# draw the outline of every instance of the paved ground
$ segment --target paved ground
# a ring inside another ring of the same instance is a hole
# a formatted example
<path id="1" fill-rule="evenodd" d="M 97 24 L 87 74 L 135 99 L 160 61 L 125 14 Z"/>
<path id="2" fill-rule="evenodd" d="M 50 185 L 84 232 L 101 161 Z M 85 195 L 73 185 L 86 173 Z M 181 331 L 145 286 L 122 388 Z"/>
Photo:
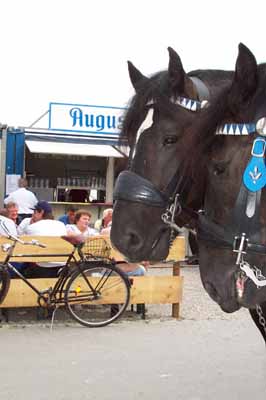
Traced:
<path id="1" fill-rule="evenodd" d="M 87 329 L 68 321 L 57 321 L 51 331 L 47 322 L 37 322 L 32 320 L 28 314 L 18 315 L 12 312 L 13 322 L 1 326 L 0 333 L 1 343 L 0 372 L 0 399 L 15 400 L 46 400 L 50 399 L 65 400 L 99 399 L 104 400 L 166 399 L 181 400 L 251 400 L 264 400 L 266 393 L 266 370 L 265 347 L 258 331 L 245 310 L 230 315 L 222 313 L 202 289 L 197 268 L 189 267 L 181 270 L 185 278 L 184 297 L 181 311 L 182 317 L 179 322 L 169 318 L 170 306 L 148 307 L 148 319 L 144 321 L 135 316 L 102 329 Z"/>

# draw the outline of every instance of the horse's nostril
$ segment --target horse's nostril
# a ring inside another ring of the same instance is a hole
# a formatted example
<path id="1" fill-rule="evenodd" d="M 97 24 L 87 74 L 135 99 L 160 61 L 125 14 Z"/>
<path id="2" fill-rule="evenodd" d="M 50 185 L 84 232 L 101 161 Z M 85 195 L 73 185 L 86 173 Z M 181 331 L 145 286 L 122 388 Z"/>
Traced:
<path id="1" fill-rule="evenodd" d="M 140 242 L 140 240 L 138 236 L 139 235 L 135 235 L 137 234 L 131 232 L 128 237 L 129 241 L 129 243 L 133 246 L 137 246 Z"/>

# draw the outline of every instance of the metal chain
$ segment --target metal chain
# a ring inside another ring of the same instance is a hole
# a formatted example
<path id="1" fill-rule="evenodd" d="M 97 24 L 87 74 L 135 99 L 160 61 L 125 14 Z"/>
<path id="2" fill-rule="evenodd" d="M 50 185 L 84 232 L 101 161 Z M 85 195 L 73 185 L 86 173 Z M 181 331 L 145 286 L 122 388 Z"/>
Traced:
<path id="1" fill-rule="evenodd" d="M 262 309 L 260 305 L 256 305 L 256 311 L 258 315 L 259 319 L 259 322 L 262 327 L 263 327 L 265 335 L 266 335 L 266 320 L 263 314 L 263 313 Z"/>
<path id="2" fill-rule="evenodd" d="M 174 240 L 176 236 L 176 232 L 180 232 L 180 230 L 176 223 L 174 221 L 175 216 L 179 215 L 181 213 L 182 209 L 178 201 L 179 194 L 176 194 L 175 198 L 172 204 L 168 207 L 166 211 L 161 217 L 164 223 L 168 225 L 170 227 L 171 231 L 170 230 L 169 249 L 170 249 L 173 244 Z"/>
<path id="3" fill-rule="evenodd" d="M 261 280 L 266 280 L 266 278 L 262 273 L 262 272 L 259 268 L 254 265 L 253 267 L 255 274 L 257 278 L 257 279 L 263 281 Z"/>

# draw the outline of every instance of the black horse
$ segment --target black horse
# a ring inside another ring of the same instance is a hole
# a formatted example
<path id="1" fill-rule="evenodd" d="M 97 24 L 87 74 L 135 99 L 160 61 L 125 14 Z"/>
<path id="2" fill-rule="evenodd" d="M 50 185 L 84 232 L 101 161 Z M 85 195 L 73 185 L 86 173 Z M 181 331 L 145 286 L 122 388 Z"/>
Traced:
<path id="1" fill-rule="evenodd" d="M 266 64 L 257 65 L 254 55 L 244 46 L 240 45 L 232 86 L 223 93 L 209 108 L 197 128 L 197 132 L 191 136 L 192 141 L 183 150 L 196 149 L 206 162 L 200 173 L 207 175 L 204 210 L 206 215 L 200 217 L 198 231 L 200 254 L 200 272 L 204 287 L 214 301 L 218 303 L 225 312 L 233 312 L 242 307 L 249 308 L 252 316 L 265 338 L 266 334 L 266 302 L 266 192 L 265 188 L 266 180 L 265 155 L 266 141 Z M 199 164 L 194 163 L 196 154 L 192 152 L 190 160 L 191 171 L 199 170 Z M 261 319 L 258 325 L 257 313 Z"/>
<path id="2" fill-rule="evenodd" d="M 126 113 L 121 136 L 127 139 L 132 149 L 130 171 L 123 172 L 118 179 L 115 195 L 116 199 L 113 216 L 111 239 L 114 245 L 133 262 L 144 260 L 160 260 L 166 258 L 169 250 L 170 228 L 163 222 L 161 217 L 168 205 L 173 185 L 177 179 L 176 172 L 178 168 L 176 164 L 183 154 L 183 142 L 186 138 L 186 132 L 195 124 L 199 110 L 202 106 L 203 100 L 210 99 L 230 84 L 233 76 L 233 72 L 217 70 L 197 70 L 186 74 L 179 57 L 173 49 L 169 48 L 169 61 L 168 70 L 155 74 L 150 79 L 146 77 L 129 62 L 129 75 L 136 92 Z M 202 197 L 199 192 L 199 182 L 197 182 L 197 190 L 190 191 L 192 182 L 186 182 L 184 188 L 187 192 L 187 205 L 191 208 L 198 209 L 202 203 Z M 178 225 L 180 226 L 187 222 L 188 216 L 183 213 Z M 156 187 L 157 193 L 151 192 L 149 181 Z M 139 181 L 141 177 L 146 180 Z"/>
<path id="3" fill-rule="evenodd" d="M 124 131 L 133 147 L 137 130 L 152 104 L 154 117 L 152 127 L 141 134 L 131 168 L 134 172 L 153 183 L 152 187 L 145 181 L 135 181 L 131 179 L 128 187 L 127 176 L 122 179 L 122 188 L 118 187 L 118 200 L 115 206 L 112 234 L 112 240 L 117 247 L 132 259 L 143 258 L 155 259 L 164 258 L 168 249 L 169 231 L 161 220 L 161 215 L 167 202 L 167 198 L 176 187 L 176 182 L 173 186 L 172 181 L 178 182 L 178 186 L 182 193 L 182 197 L 186 199 L 186 204 L 196 211 L 202 203 L 202 193 L 205 193 L 206 164 L 202 162 L 210 153 L 209 149 L 213 146 L 213 131 L 225 109 L 224 102 L 224 97 L 227 92 L 223 90 L 228 86 L 233 73 L 217 71 L 200 71 L 201 79 L 205 72 L 207 77 L 213 76 L 211 80 L 205 80 L 215 86 L 215 77 L 217 73 L 217 86 L 221 82 L 222 95 L 218 102 L 205 113 L 207 115 L 202 118 L 175 105 L 172 101 L 173 94 L 169 92 L 169 73 L 164 75 L 164 80 L 157 78 L 161 75 L 156 75 L 155 81 L 150 81 L 135 70 L 135 76 L 142 76 L 141 81 L 146 83 L 145 90 L 150 85 L 149 96 L 138 106 L 143 107 L 141 121 L 133 119 L 139 92 L 144 97 L 139 85 L 136 97 L 126 119 Z M 214 272 L 209 270 L 212 263 L 208 258 L 208 250 L 204 238 L 201 242 L 201 259 L 205 257 L 206 264 L 201 269 L 201 274 L 204 285 L 208 292 L 215 301 L 219 302 L 220 298 L 215 285 L 212 281 Z M 238 70 L 246 59 L 252 59 L 252 55 L 244 46 L 240 46 L 234 82 L 230 92 L 231 98 L 237 87 L 241 86 L 237 80 Z M 221 307 L 226 311 L 231 312 L 236 310 L 239 306 L 231 308 L 231 303 L 220 303 Z M 265 331 L 259 322 L 257 313 L 251 310 L 252 316 L 265 337 Z M 221 278 L 220 290 L 227 290 L 227 283 Z M 129 239 L 121 249 L 120 241 L 121 237 Z M 217 176 L 223 166 L 217 164 Z M 125 182 L 127 187 L 127 196 L 123 192 Z M 218 147 L 222 139 L 217 140 L 214 148 Z M 219 270 L 217 274 L 219 280 L 223 270 Z M 190 203 L 191 194 L 197 193 Z M 152 236 L 153 240 L 147 241 L 148 236 Z M 246 87 L 250 79 L 246 79 Z M 154 193 L 154 185 L 158 187 Z M 133 129 L 131 120 L 135 124 Z M 143 246 L 139 245 L 143 239 Z"/>

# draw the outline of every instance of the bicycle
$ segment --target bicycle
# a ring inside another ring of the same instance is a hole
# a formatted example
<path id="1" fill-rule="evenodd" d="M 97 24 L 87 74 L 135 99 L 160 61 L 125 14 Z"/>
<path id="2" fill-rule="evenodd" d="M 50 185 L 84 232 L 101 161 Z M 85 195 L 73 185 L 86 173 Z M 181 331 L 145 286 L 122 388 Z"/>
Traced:
<path id="1" fill-rule="evenodd" d="M 45 254 L 45 257 L 64 256 L 68 257 L 64 266 L 59 270 L 58 277 L 53 287 L 40 291 L 9 262 L 12 256 L 17 243 L 42 247 L 47 247 L 37 240 L 23 241 L 19 238 L 9 234 L 7 238 L 12 242 L 1 245 L 2 249 L 7 253 L 4 262 L 0 264 L 0 305 L 7 296 L 10 284 L 10 271 L 25 282 L 38 296 L 37 303 L 42 307 L 55 310 L 61 306 L 65 306 L 72 317 L 74 319 L 82 325 L 90 327 L 100 327 L 105 326 L 113 322 L 119 318 L 127 308 L 130 297 L 130 282 L 127 276 L 115 265 L 115 261 L 109 258 L 110 254 L 110 247 L 104 238 L 96 237 L 89 238 L 86 242 L 79 237 L 61 237 L 73 245 L 73 249 L 70 254 Z M 35 253 L 26 257 L 39 257 Z M 75 254 L 77 250 L 79 260 Z M 20 254 L 21 257 L 25 256 Z"/>

